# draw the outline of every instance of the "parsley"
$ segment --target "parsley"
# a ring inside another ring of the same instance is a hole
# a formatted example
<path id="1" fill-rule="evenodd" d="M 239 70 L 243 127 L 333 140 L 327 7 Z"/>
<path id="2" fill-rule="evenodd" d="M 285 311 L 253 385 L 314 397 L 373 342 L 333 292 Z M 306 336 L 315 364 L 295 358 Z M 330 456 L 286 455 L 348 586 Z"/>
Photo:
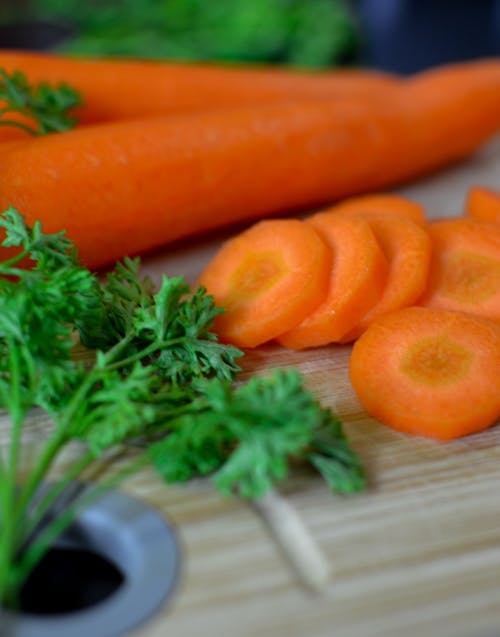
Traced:
<path id="1" fill-rule="evenodd" d="M 215 485 L 221 492 L 249 498 L 259 498 L 271 489 L 275 482 L 287 477 L 290 457 L 302 457 L 318 468 L 334 491 L 347 492 L 362 489 L 364 484 L 362 470 L 356 456 L 349 448 L 342 432 L 340 423 L 331 412 L 322 408 L 310 392 L 305 389 L 300 375 L 294 370 L 281 371 L 277 370 L 267 378 L 254 377 L 246 384 L 234 389 L 227 383 L 208 381 L 199 386 L 198 409 L 193 413 L 182 414 L 170 423 L 172 433 L 164 439 L 152 445 L 150 449 L 154 464 L 167 482 L 184 481 L 199 475 L 211 475 Z"/>
<path id="2" fill-rule="evenodd" d="M 84 3 L 78 0 L 32 0 L 30 6 L 34 15 L 59 19 L 73 25 L 75 33 L 57 46 L 58 50 L 80 55 L 179 59 L 186 60 L 237 61 L 247 63 L 276 63 L 315 68 L 356 62 L 359 58 L 360 44 L 355 17 L 344 0 L 220 0 L 213 2 L 198 0 L 107 0 L 104 8 L 101 0 L 89 0 Z M 27 9 L 23 7 L 23 18 Z"/>
<path id="3" fill-rule="evenodd" d="M 5 232 L 4 246 L 18 247 L 18 254 L 0 263 L 0 406 L 7 410 L 11 423 L 9 446 L 0 460 L 0 602 L 13 606 L 22 583 L 57 536 L 71 523 L 80 508 L 141 465 L 151 461 L 167 484 L 207 475 L 222 493 L 258 499 L 287 475 L 292 458 L 309 463 L 322 473 L 333 491 L 348 492 L 363 488 L 362 468 L 343 435 L 340 422 L 306 390 L 297 371 L 276 371 L 267 378 L 253 377 L 247 384 L 234 385 L 241 350 L 218 342 L 210 327 L 220 310 L 202 287 L 192 292 L 182 278 L 164 277 L 157 292 L 148 278 L 141 276 L 139 260 L 126 259 L 102 282 L 78 262 L 76 251 L 63 233 L 45 234 L 38 222 L 31 229 L 12 207 L 0 217 L 0 226 Z M 26 417 L 34 407 L 48 414 L 54 426 L 28 471 L 20 479 L 20 461 Z M 66 498 L 75 481 L 85 479 L 91 471 L 108 469 L 116 455 L 129 457 L 124 470 L 82 489 L 74 497 Z M 57 457 L 70 445 L 76 445 L 80 455 L 64 475 L 51 479 L 50 487 L 45 487 Z M 75 332 L 90 352 L 86 364 L 74 357 Z M 29 270 L 19 268 L 19 261 L 29 255 L 35 266 Z"/>
<path id="4" fill-rule="evenodd" d="M 11 74 L 0 68 L 0 100 L 3 104 L 0 110 L 0 125 L 17 127 L 31 135 L 36 136 L 65 131 L 73 127 L 76 122 L 75 118 L 71 115 L 71 111 L 81 104 L 80 96 L 73 88 L 63 83 L 54 88 L 45 82 L 34 87 L 29 84 L 25 75 L 19 71 L 15 71 Z M 17 117 L 12 118 L 10 114 L 21 115 L 21 119 Z"/>

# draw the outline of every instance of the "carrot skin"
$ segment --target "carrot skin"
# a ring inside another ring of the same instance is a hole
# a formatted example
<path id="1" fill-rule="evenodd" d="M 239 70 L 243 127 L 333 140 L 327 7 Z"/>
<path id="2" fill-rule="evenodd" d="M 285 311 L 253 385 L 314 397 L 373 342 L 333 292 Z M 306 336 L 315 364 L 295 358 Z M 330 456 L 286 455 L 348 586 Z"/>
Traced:
<path id="1" fill-rule="evenodd" d="M 491 321 L 464 313 L 417 307 L 410 307 L 386 315 L 376 320 L 354 344 L 350 361 L 350 376 L 353 387 L 362 405 L 372 417 L 401 432 L 444 440 L 448 440 L 479 431 L 495 424 L 500 415 L 500 327 Z"/>
<path id="2" fill-rule="evenodd" d="M 402 172 L 408 169 L 419 173 L 428 172 L 446 164 L 460 160 L 468 156 L 499 130 L 500 72 L 500 59 L 492 58 L 450 64 L 429 69 L 409 78 L 403 89 L 403 103 L 398 106 L 405 110 L 408 124 L 405 137 L 411 137 L 412 156 L 407 156 L 406 161 L 399 166 Z"/>
<path id="3" fill-rule="evenodd" d="M 23 71 L 31 82 L 68 83 L 80 92 L 84 99 L 84 105 L 75 112 L 83 124 L 127 119 L 157 117 L 174 113 L 261 104 L 291 99 L 320 98 L 334 99 L 347 97 L 369 99 L 373 96 L 381 96 L 399 83 L 399 79 L 384 73 L 366 70 L 301 71 L 277 67 L 252 67 L 216 64 L 175 63 L 166 61 L 148 61 L 105 58 L 79 58 L 54 54 L 4 50 L 0 52 L 0 66 L 10 72 L 16 70 Z"/>
<path id="4" fill-rule="evenodd" d="M 0 210 L 13 205 L 32 223 L 39 218 L 48 232 L 64 229 L 78 247 L 83 261 L 91 268 L 103 267 L 126 255 L 137 254 L 185 237 L 218 227 L 260 218 L 291 210 L 322 204 L 330 200 L 371 186 L 387 176 L 379 171 L 381 154 L 391 161 L 392 139 L 369 105 L 340 100 L 336 103 L 298 102 L 188 115 L 152 120 L 123 122 L 89 127 L 17 143 L 0 153 Z"/>
<path id="5" fill-rule="evenodd" d="M 385 100 L 313 100 L 276 103 L 156 119 L 103 124 L 11 145 L 0 152 L 0 208 L 15 206 L 32 222 L 39 218 L 49 232 L 64 228 L 80 249 L 84 261 L 92 268 L 102 267 L 127 254 L 137 254 L 210 229 L 269 216 L 328 204 L 340 198 L 387 187 L 455 161 L 479 146 L 500 127 L 500 83 L 495 64 L 485 75 L 485 64 L 465 65 L 462 83 L 453 78 L 453 96 L 441 93 L 441 77 L 446 79 L 451 72 L 448 68 L 434 71 L 432 75 L 403 84 Z M 448 111 L 450 122 L 445 136 L 432 117 L 436 111 L 443 120 Z M 465 104 L 467 112 L 462 114 L 470 126 L 464 134 L 460 111 Z M 441 94 L 441 101 L 427 97 L 429 92 Z"/>

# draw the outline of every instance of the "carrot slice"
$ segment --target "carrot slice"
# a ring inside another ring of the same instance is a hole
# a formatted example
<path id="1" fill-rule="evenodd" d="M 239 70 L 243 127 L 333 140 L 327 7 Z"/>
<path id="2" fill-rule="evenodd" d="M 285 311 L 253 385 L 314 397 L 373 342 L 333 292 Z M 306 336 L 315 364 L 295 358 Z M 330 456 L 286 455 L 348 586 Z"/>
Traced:
<path id="1" fill-rule="evenodd" d="M 465 218 L 454 218 L 434 222 L 429 225 L 429 233 L 432 241 L 433 251 L 427 288 L 419 303 L 424 306 L 463 311 L 500 321 L 500 227 L 493 224 Z"/>
<path id="2" fill-rule="evenodd" d="M 369 414 L 381 422 L 399 431 L 443 440 L 447 440 L 481 430 L 493 425 L 500 415 L 500 327 L 491 321 L 463 313 L 419 307 L 409 307 L 381 317 L 372 324 L 353 346 L 350 364 L 350 376 L 353 387 L 362 405 Z"/>
<path id="3" fill-rule="evenodd" d="M 215 320 L 215 329 L 221 339 L 229 341 L 240 347 L 254 347 L 276 337 L 299 323 L 319 305 L 326 296 L 331 266 L 331 252 L 310 224 L 294 219 L 261 221 L 223 245 L 201 275 L 200 282 L 214 298 L 217 304 L 227 310 Z"/>
<path id="4" fill-rule="evenodd" d="M 466 205 L 465 210 L 467 216 L 482 221 L 500 223 L 500 193 L 491 189 L 483 187 L 474 187 L 469 190 L 466 200 Z"/>
<path id="5" fill-rule="evenodd" d="M 385 286 L 388 272 L 388 265 L 383 253 L 368 224 L 360 219 L 345 217 L 324 211 L 305 220 L 312 225 L 327 245 L 333 250 L 333 261 L 328 293 L 324 302 L 296 327 L 282 335 L 277 339 L 280 344 L 288 348 L 297 349 L 319 346 L 339 341 L 341 337 L 357 323 L 368 310 L 381 296 Z"/>
<path id="6" fill-rule="evenodd" d="M 349 198 L 334 206 L 331 210 L 340 213 L 350 215 L 357 215 L 361 213 L 365 215 L 380 214 L 394 215 L 398 217 L 406 218 L 420 226 L 425 227 L 427 223 L 426 218 L 425 209 L 418 203 L 404 197 L 398 195 L 387 193 L 381 193 L 358 196 Z"/>
<path id="7" fill-rule="evenodd" d="M 426 286 L 431 256 L 431 242 L 428 233 L 413 222 L 406 219 L 387 215 L 381 215 L 377 216 L 373 214 L 365 217 L 380 244 L 389 264 L 389 272 L 386 286 L 381 298 L 365 315 L 357 325 L 342 338 L 341 342 L 350 342 L 356 338 L 378 317 L 389 312 L 414 304 L 424 292 Z"/>

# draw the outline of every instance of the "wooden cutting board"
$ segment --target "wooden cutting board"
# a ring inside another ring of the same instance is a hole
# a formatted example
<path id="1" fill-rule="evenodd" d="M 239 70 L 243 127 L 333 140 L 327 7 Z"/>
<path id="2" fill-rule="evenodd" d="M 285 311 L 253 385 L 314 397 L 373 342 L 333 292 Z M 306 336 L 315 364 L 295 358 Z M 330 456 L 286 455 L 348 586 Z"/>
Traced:
<path id="1" fill-rule="evenodd" d="M 375 422 L 362 411 L 347 378 L 350 346 L 335 346 L 299 353 L 268 345 L 249 353 L 243 363 L 245 373 L 262 372 L 269 368 L 295 366 L 303 372 L 312 391 L 344 419 L 346 432 L 365 464 L 369 478 L 368 492 L 350 497 L 332 496 L 318 476 L 311 474 L 294 475 L 280 490 L 300 514 L 331 565 L 331 583 L 323 596 L 313 596 L 303 591 L 253 511 L 238 501 L 220 498 L 206 482 L 167 490 L 149 473 L 138 477 L 128 488 L 157 506 L 175 522 L 185 555 L 184 571 L 180 588 L 172 604 L 136 633 L 142 637 L 178 636 L 233 637 L 418 637 L 492 637 L 500 632 L 500 427 L 447 444 L 398 434 Z M 500 138 L 469 161 L 398 190 L 425 205 L 431 218 L 462 214 L 465 194 L 472 183 L 500 188 Z M 154 277 L 182 274 L 193 284 L 203 267 L 229 232 L 224 232 L 203 241 L 188 242 L 145 260 L 145 269 Z"/>
<path id="2" fill-rule="evenodd" d="M 359 404 L 348 381 L 349 346 L 333 346 L 305 352 L 291 352 L 273 345 L 256 349 L 245 357 L 243 377 L 277 367 L 295 366 L 302 371 L 308 385 L 323 403 L 342 416 L 348 436 L 364 462 L 370 480 L 367 492 L 347 497 L 333 496 L 319 477 L 302 469 L 287 480 L 279 490 L 299 513 L 330 564 L 331 578 L 324 595 L 313 595 L 302 588 L 254 511 L 242 502 L 217 495 L 206 480 L 167 489 L 150 470 L 145 470 L 128 482 L 125 489 L 155 506 L 174 523 L 185 558 L 180 585 L 172 602 L 134 633 L 138 637 L 340 637 L 492 637 L 500 634 L 500 511 L 498 494 L 500 487 L 500 427 L 447 444 L 397 434 L 368 417 Z M 461 214 L 466 190 L 475 183 L 500 187 L 500 138 L 467 162 L 398 190 L 425 205 L 431 218 Z M 219 245 L 232 232 L 222 232 L 205 239 L 187 242 L 146 258 L 143 268 L 157 281 L 161 275 L 184 275 L 192 284 Z"/>

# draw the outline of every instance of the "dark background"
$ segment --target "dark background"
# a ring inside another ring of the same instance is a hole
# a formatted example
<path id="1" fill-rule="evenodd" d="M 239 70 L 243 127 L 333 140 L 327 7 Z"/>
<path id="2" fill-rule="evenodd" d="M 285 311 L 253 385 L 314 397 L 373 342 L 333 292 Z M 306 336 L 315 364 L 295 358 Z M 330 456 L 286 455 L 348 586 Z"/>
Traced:
<path id="1" fill-rule="evenodd" d="M 314 68 L 363 65 L 406 74 L 442 63 L 500 55 L 500 0 L 86 0 L 0 0 L 0 46 L 4 48 L 49 49 L 78 54 L 282 64 Z"/>
<path id="2" fill-rule="evenodd" d="M 500 55 L 500 2 L 496 0 L 360 0 L 357 4 L 364 35 L 364 55 L 371 65 L 388 70 L 407 73 L 441 63 Z"/>

